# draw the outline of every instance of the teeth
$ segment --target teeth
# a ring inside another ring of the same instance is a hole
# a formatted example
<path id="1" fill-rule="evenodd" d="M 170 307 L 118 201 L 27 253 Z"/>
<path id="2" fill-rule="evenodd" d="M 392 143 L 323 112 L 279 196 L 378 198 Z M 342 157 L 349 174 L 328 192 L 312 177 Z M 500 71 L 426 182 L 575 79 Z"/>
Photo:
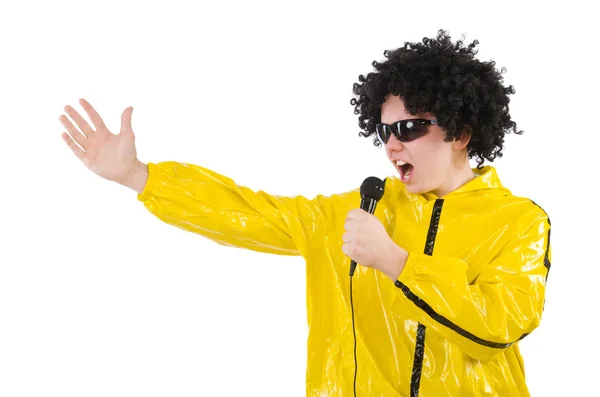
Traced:
<path id="1" fill-rule="evenodd" d="M 402 166 L 403 165 L 407 163 L 401 160 L 397 160 L 396 163 L 398 166 Z"/>

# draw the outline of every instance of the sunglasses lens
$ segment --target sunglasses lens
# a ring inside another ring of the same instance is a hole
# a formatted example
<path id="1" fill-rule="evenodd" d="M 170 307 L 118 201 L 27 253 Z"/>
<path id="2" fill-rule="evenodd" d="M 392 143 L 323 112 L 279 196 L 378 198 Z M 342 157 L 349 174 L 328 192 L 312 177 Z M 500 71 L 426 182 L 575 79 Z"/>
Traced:
<path id="1" fill-rule="evenodd" d="M 412 121 L 410 120 L 404 120 L 406 121 L 401 121 L 395 124 L 394 128 L 399 128 L 400 132 L 399 137 L 397 134 L 397 138 L 402 142 L 409 142 L 421 137 L 427 132 L 427 127 L 425 123 Z"/>
<path id="2" fill-rule="evenodd" d="M 386 144 L 388 141 L 390 137 L 391 133 L 390 129 L 387 125 L 381 124 L 377 124 L 376 127 L 376 132 L 378 137 L 382 144 Z"/>

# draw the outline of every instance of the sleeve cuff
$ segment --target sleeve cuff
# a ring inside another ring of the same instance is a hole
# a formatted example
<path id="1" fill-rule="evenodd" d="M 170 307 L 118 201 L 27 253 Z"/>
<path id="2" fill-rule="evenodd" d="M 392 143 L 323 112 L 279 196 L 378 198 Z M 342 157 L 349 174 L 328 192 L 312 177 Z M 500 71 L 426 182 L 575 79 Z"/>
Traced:
<path id="1" fill-rule="evenodd" d="M 145 202 L 153 191 L 156 185 L 157 181 L 157 165 L 154 163 L 148 163 L 148 178 L 145 186 L 143 191 L 137 195 L 137 199 L 142 202 Z"/>
<path id="2" fill-rule="evenodd" d="M 415 274 L 415 270 L 419 263 L 418 258 L 418 254 L 409 251 L 404 267 L 397 280 L 398 281 L 403 284 L 407 284 L 411 280 Z"/>

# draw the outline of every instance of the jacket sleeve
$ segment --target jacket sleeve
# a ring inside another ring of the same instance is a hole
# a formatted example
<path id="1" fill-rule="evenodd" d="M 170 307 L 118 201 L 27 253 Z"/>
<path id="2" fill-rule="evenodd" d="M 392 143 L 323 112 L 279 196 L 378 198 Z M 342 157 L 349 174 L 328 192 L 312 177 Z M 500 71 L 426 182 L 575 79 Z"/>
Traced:
<path id="1" fill-rule="evenodd" d="M 320 195 L 311 200 L 301 196 L 285 197 L 268 194 L 262 191 L 256 192 L 246 187 L 237 185 L 233 180 L 208 169 L 190 164 L 169 161 L 148 164 L 148 178 L 144 191 L 137 196 L 147 210 L 166 223 L 203 236 L 221 245 L 238 247 L 266 253 L 307 256 L 316 242 L 323 241 L 325 236 L 337 221 L 333 209 L 345 196 L 344 194 L 329 196 Z"/>
<path id="2" fill-rule="evenodd" d="M 448 258 L 410 252 L 404 268 L 394 285 L 399 288 L 411 311 L 411 317 L 428 328 L 432 328 L 473 358 L 484 361 L 491 360 L 498 354 L 533 331 L 540 323 L 545 300 L 546 281 L 551 259 L 550 246 L 550 221 L 544 212 L 527 229 L 523 234 L 494 260 L 486 265 L 471 284 L 467 281 L 467 263 L 457 258 Z"/>

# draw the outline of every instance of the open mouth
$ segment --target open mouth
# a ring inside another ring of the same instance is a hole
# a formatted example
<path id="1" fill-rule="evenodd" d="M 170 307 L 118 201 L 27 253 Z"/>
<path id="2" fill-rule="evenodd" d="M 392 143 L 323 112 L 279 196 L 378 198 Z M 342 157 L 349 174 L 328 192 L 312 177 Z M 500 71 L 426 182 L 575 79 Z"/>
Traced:
<path id="1" fill-rule="evenodd" d="M 412 174 L 413 176 L 414 167 L 412 164 L 405 162 L 401 160 L 397 160 L 395 163 L 398 168 L 400 172 L 400 174 L 401 180 L 405 182 L 411 179 Z"/>

